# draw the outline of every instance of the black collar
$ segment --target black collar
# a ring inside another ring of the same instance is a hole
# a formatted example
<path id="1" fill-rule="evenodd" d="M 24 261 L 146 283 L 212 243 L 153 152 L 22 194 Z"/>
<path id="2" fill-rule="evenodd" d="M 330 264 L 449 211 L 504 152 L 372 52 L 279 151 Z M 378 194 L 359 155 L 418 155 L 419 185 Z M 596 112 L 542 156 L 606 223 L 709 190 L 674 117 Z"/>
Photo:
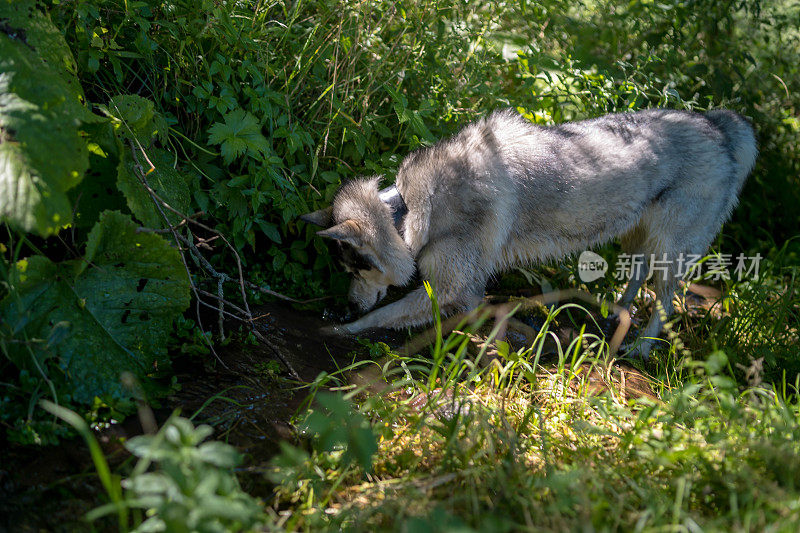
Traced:
<path id="1" fill-rule="evenodd" d="M 394 224 L 401 237 L 403 234 L 403 224 L 405 216 L 408 212 L 407 206 L 404 200 L 394 184 L 391 186 L 379 191 L 379 199 L 388 206 L 392 214 Z"/>

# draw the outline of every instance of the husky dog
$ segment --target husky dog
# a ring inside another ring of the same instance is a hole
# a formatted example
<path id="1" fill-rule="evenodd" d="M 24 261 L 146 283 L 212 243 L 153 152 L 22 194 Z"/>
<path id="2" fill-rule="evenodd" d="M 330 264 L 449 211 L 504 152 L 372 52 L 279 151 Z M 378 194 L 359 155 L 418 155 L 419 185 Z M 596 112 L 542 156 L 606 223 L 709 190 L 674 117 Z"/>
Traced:
<path id="1" fill-rule="evenodd" d="M 497 111 L 432 146 L 412 152 L 401 163 L 394 186 L 379 191 L 380 176 L 349 181 L 336 194 L 333 205 L 300 218 L 326 228 L 317 234 L 336 241 L 345 268 L 354 275 L 348 299 L 363 312 L 371 310 L 385 295 L 388 285 L 406 286 L 418 268 L 421 278 L 433 281 L 443 313 L 472 309 L 482 301 L 486 282 L 494 274 L 514 266 L 557 259 L 619 237 L 626 253 L 658 258 L 666 275 L 653 276 L 657 302 L 668 317 L 673 309 L 672 299 L 679 280 L 678 255 L 704 253 L 737 203 L 737 197 L 757 157 L 756 139 L 748 121 L 728 110 L 714 110 L 703 114 L 664 109 L 612 115 L 549 127 L 535 126 L 512 110 Z M 431 304 L 422 286 L 400 300 L 369 313 L 355 321 L 335 328 L 341 334 L 355 334 L 371 328 L 402 328 L 431 322 Z M 665 321 L 656 306 L 637 343 L 639 354 L 646 358 Z M 648 275 L 648 266 L 634 270 L 619 304 L 628 308 Z"/>

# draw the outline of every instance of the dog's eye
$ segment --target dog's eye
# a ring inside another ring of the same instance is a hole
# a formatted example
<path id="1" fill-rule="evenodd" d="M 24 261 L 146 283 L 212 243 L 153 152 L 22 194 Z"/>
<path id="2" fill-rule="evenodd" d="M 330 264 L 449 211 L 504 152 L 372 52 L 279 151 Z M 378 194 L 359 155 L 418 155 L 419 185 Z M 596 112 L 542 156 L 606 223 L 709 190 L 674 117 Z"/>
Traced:
<path id="1" fill-rule="evenodd" d="M 376 260 L 373 256 L 368 256 L 364 258 L 370 266 L 370 270 L 374 270 L 382 273 L 386 272 L 384 270 Z"/>
<path id="2" fill-rule="evenodd" d="M 353 247 L 346 243 L 342 243 L 337 241 L 332 253 L 335 260 L 344 270 L 354 275 L 359 275 L 359 271 L 381 270 L 373 258 L 362 255 Z"/>
<path id="3" fill-rule="evenodd" d="M 348 243 L 338 241 L 334 241 L 335 244 L 331 247 L 331 255 L 339 266 L 352 275 L 359 277 L 363 277 L 359 272 L 364 272 L 377 271 L 383 273 L 385 272 L 374 256 L 370 255 L 362 254 L 354 247 Z"/>
<path id="4" fill-rule="evenodd" d="M 375 267 L 374 261 L 360 254 L 356 253 L 352 253 L 345 256 L 344 260 L 347 265 L 351 268 L 358 271 L 366 271 L 373 270 Z"/>

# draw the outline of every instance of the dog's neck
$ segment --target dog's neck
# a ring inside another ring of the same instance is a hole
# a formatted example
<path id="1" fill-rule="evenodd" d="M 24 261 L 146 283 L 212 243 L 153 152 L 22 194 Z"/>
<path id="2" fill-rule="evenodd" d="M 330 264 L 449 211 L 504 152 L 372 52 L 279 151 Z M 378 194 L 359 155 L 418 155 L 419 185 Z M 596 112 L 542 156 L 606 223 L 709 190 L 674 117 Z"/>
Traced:
<path id="1" fill-rule="evenodd" d="M 403 223 L 408 210 L 407 205 L 395 185 L 393 185 L 379 191 L 379 199 L 388 206 L 392 214 L 394 225 L 401 237 L 403 236 Z"/>

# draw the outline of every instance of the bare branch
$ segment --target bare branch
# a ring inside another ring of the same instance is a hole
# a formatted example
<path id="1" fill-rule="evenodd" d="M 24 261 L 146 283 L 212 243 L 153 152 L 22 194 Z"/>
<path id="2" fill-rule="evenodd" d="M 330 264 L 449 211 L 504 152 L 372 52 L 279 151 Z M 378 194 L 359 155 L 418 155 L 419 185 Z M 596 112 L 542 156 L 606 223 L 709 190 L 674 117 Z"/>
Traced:
<path id="1" fill-rule="evenodd" d="M 177 244 L 180 236 L 175 228 L 170 222 L 162 206 L 172 209 L 168 204 L 161 199 L 150 186 L 147 180 L 146 175 L 138 159 L 136 148 L 131 141 L 131 149 L 134 162 L 134 167 L 138 174 L 138 178 L 150 195 L 152 201 L 164 220 Z M 229 369 L 216 352 L 210 339 L 205 334 L 205 332 L 200 314 L 200 304 L 201 300 L 196 288 L 192 280 L 192 275 L 183 253 L 179 249 L 179 255 L 186 271 L 190 286 L 195 295 L 196 303 L 196 313 L 199 327 L 210 350 L 223 367 Z M 185 220 L 189 218 L 184 215 L 178 213 Z M 139 145 L 139 148 L 146 157 L 143 149 Z"/>
<path id="2" fill-rule="evenodd" d="M 154 168 L 143 148 L 130 143 L 137 177 L 142 186 L 146 189 L 167 227 L 162 229 L 140 228 L 136 231 L 159 233 L 168 233 L 172 235 L 187 273 L 191 288 L 195 296 L 198 324 L 211 351 L 224 368 L 228 368 L 216 352 L 210 339 L 206 336 L 200 317 L 200 305 L 217 310 L 220 337 L 225 340 L 224 321 L 226 316 L 248 324 L 254 336 L 271 350 L 286 367 L 293 378 L 302 381 L 299 375 L 277 345 L 273 342 L 258 329 L 259 325 L 253 317 L 248 301 L 246 287 L 289 302 L 304 303 L 256 284 L 244 279 L 241 259 L 237 251 L 222 233 L 196 220 L 205 213 L 202 212 L 187 216 L 171 206 L 152 189 L 147 180 L 147 175 L 139 161 L 137 150 L 141 152 L 151 168 Z M 217 271 L 198 249 L 198 245 L 210 248 L 207 243 L 220 239 L 235 258 L 238 276 L 234 278 L 226 273 Z M 199 289 L 194 283 L 184 252 L 188 252 L 190 257 L 212 278 L 217 281 L 217 294 Z M 236 283 L 239 287 L 242 303 L 242 308 L 224 298 L 224 284 L 228 282 Z M 194 225 L 213 235 L 208 238 L 193 237 L 188 225 Z M 173 225 L 167 216 L 167 210 L 180 217 L 180 222 Z M 202 299 L 200 295 L 216 299 L 216 305 L 211 304 Z M 184 226 L 191 238 L 184 237 L 178 230 Z M 192 238 L 196 238 L 198 243 L 193 242 Z M 226 311 L 226 307 L 235 313 Z"/>

